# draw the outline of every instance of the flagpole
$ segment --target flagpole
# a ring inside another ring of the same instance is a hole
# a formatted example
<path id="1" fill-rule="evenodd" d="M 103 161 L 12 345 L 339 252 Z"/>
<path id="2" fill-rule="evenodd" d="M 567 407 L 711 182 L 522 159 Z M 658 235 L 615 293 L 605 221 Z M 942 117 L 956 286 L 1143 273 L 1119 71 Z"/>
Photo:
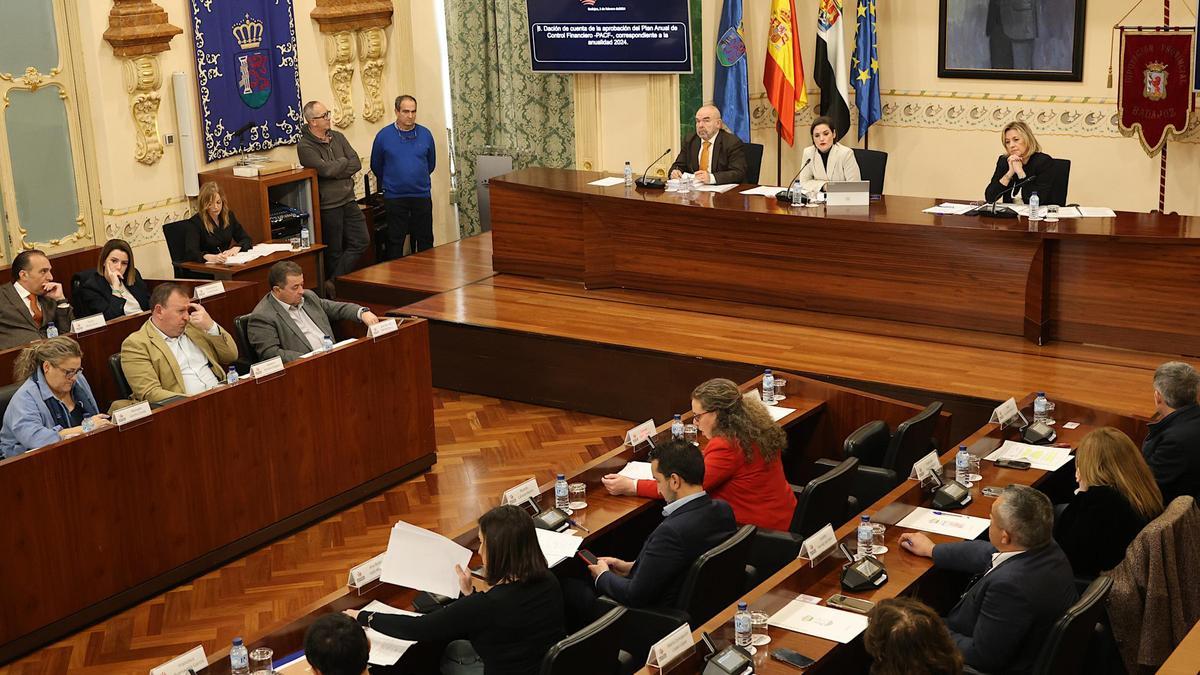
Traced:
<path id="1" fill-rule="evenodd" d="M 778 127 L 777 130 L 777 177 L 776 184 L 787 189 L 790 186 L 782 186 L 781 182 L 782 178 L 781 172 L 782 170 L 782 141 L 781 134 L 778 133 Z"/>

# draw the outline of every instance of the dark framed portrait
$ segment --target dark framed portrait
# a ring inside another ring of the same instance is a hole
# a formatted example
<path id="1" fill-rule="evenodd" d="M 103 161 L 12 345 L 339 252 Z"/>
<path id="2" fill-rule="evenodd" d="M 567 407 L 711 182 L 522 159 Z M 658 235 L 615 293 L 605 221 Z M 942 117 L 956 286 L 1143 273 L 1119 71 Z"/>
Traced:
<path id="1" fill-rule="evenodd" d="M 1086 0 L 940 0 L 938 77 L 1026 80 L 1081 81 Z"/>

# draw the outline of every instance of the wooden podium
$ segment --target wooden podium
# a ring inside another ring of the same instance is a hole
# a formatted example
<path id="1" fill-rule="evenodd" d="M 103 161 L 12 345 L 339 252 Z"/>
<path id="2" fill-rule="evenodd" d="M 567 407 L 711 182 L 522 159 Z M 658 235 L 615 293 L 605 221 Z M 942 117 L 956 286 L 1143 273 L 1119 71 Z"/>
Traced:
<path id="1" fill-rule="evenodd" d="M 217 182 L 222 189 L 229 206 L 255 243 L 266 242 L 272 240 L 269 216 L 271 203 L 279 202 L 310 214 L 310 230 L 314 244 L 322 241 L 319 198 L 316 171 L 310 168 L 300 168 L 262 176 L 244 177 L 234 175 L 232 167 L 199 173 L 199 184 Z"/>

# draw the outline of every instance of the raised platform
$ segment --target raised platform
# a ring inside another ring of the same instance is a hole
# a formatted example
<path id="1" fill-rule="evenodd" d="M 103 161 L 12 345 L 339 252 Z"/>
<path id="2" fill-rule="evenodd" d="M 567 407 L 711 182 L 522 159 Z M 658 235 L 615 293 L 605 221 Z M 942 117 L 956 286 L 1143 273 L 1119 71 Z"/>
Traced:
<path id="1" fill-rule="evenodd" d="M 420 254 L 381 263 L 361 269 L 336 279 L 337 292 L 339 299 L 350 300 L 371 306 L 373 310 L 381 311 L 402 306 L 485 279 L 493 275 L 491 239 L 490 233 L 436 247 Z"/>

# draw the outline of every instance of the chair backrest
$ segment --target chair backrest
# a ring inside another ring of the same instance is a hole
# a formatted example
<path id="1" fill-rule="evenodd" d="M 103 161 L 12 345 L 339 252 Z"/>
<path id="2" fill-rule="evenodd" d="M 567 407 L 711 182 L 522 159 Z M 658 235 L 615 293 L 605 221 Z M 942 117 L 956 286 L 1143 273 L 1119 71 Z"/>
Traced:
<path id="1" fill-rule="evenodd" d="M 744 183 L 758 184 L 760 176 L 763 152 L 763 145 L 755 143 L 746 143 L 743 145 L 747 168 Z"/>
<path id="2" fill-rule="evenodd" d="M 1031 672 L 1035 675 L 1081 673 L 1090 641 L 1104 610 L 1103 602 L 1112 586 L 1111 578 L 1103 576 L 1093 580 L 1081 596 L 1053 626 L 1047 635 Z"/>
<path id="3" fill-rule="evenodd" d="M 743 593 L 743 585 L 750 548 L 757 527 L 745 524 L 728 539 L 701 555 L 692 565 L 685 578 L 676 603 L 676 608 L 686 612 L 691 625 L 698 626 L 708 621 L 713 616 L 736 600 Z"/>
<path id="4" fill-rule="evenodd" d="M 121 357 L 119 353 L 110 356 L 108 360 L 109 366 L 119 393 L 123 399 L 132 399 L 133 395 L 131 387 L 126 378 L 121 365 Z"/>
<path id="5" fill-rule="evenodd" d="M 76 298 L 78 289 L 82 282 L 82 276 L 83 272 L 77 272 L 72 275 L 70 286 L 71 294 L 71 298 Z"/>
<path id="6" fill-rule="evenodd" d="M 259 360 L 252 347 L 248 337 L 248 323 L 250 316 L 247 314 L 234 317 L 234 324 L 235 330 L 234 335 L 240 352 L 251 364 Z"/>
<path id="7" fill-rule="evenodd" d="M 942 403 L 935 401 L 915 416 L 898 425 L 894 434 L 882 467 L 894 470 L 901 479 L 908 476 L 914 463 L 936 447 L 933 439 L 934 429 L 942 407 Z"/>
<path id="8" fill-rule="evenodd" d="M 859 459 L 855 457 L 849 457 L 824 474 L 810 481 L 797 495 L 797 502 L 790 528 L 791 532 L 807 538 L 829 522 L 836 528 L 843 523 L 846 515 L 847 503 L 852 491 Z"/>
<path id="9" fill-rule="evenodd" d="M 173 263 L 178 263 L 184 261 L 185 240 L 187 227 L 189 227 L 189 220 L 176 221 L 168 222 L 163 225 L 163 234 L 167 244 L 170 257 Z"/>
<path id="10" fill-rule="evenodd" d="M 539 675 L 573 675 L 584 672 L 602 675 L 613 674 L 619 672 L 619 655 L 621 647 L 621 619 L 628 610 L 620 606 L 612 609 L 589 625 L 553 645 L 543 658 Z"/>
<path id="11" fill-rule="evenodd" d="M 1067 159 L 1056 159 L 1052 160 L 1052 167 L 1053 175 L 1048 194 L 1045 197 L 1043 203 L 1063 206 L 1067 204 L 1067 200 L 1071 165 L 1071 161 Z"/>
<path id="12" fill-rule="evenodd" d="M 869 181 L 870 185 L 869 189 L 871 194 L 876 195 L 882 194 L 884 186 L 888 153 L 882 151 L 854 148 L 853 151 L 859 168 L 861 179 Z"/>
<path id="13" fill-rule="evenodd" d="M 882 467 L 891 441 L 892 435 L 887 423 L 881 420 L 876 420 L 867 423 L 857 429 L 846 437 L 843 445 L 844 457 L 857 457 L 863 465 Z"/>
<path id="14" fill-rule="evenodd" d="M 13 383 L 0 387 L 0 418 L 2 418 L 13 397 L 18 390 L 24 383 L 23 381 Z"/>

